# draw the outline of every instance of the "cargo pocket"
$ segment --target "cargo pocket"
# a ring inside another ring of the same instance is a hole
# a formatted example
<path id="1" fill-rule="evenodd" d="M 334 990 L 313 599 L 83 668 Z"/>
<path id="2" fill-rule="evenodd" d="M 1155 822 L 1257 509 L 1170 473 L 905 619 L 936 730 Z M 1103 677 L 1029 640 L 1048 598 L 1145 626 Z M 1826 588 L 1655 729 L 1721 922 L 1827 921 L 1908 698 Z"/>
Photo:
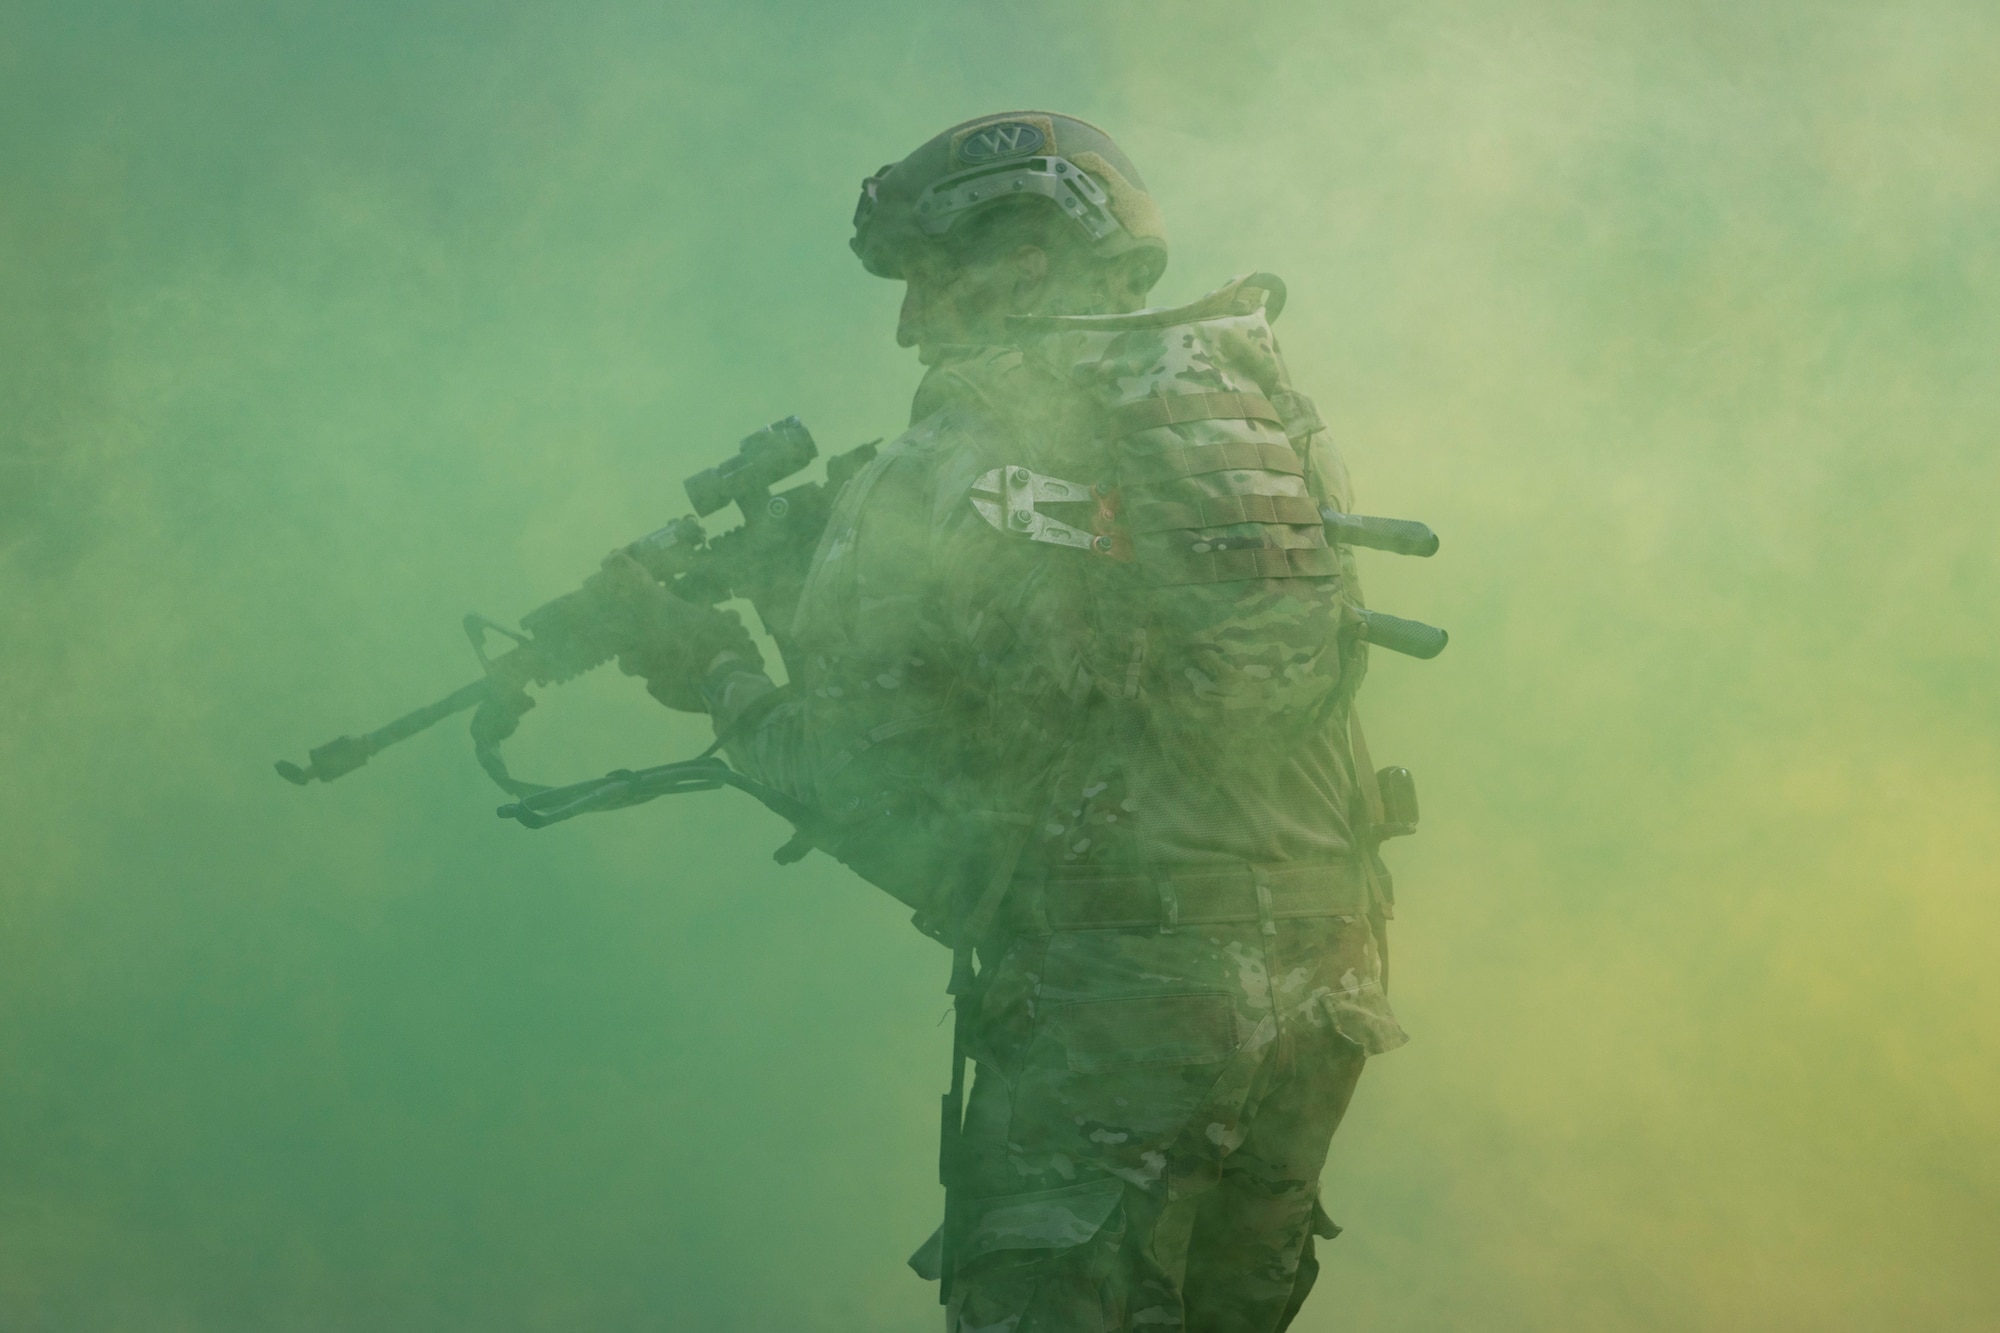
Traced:
<path id="1" fill-rule="evenodd" d="M 1062 1032 L 1070 1071 L 1095 1072 L 1141 1066 L 1173 1067 L 1221 1063 L 1237 1046 L 1234 1007 L 1230 996 L 1217 992 L 1067 1002 L 1063 1009 Z"/>
<path id="2" fill-rule="evenodd" d="M 1407 1043 L 1410 1039 L 1398 1022 L 1378 986 L 1362 991 L 1338 994 L 1328 999 L 1327 1006 L 1336 1031 L 1367 1055 L 1382 1055 Z"/>
<path id="3" fill-rule="evenodd" d="M 1290 1327 L 1316 1283 L 1320 1268 L 1316 1253 L 1316 1240 L 1331 1241 L 1343 1231 L 1327 1215 L 1316 1197 L 1312 1209 L 1310 1230 L 1304 1242 L 1287 1306 L 1276 1326 L 1276 1333 L 1285 1333 Z"/>
<path id="4" fill-rule="evenodd" d="M 1321 996 L 1327 1016 L 1337 1032 L 1369 1056 L 1385 1054 L 1410 1040 L 1393 1013 L 1382 982 L 1383 970 L 1374 930 L 1365 919 L 1342 918 L 1318 942 L 1320 977 L 1325 988 Z"/>
<path id="5" fill-rule="evenodd" d="M 938 1281 L 942 1278 L 943 1260 L 943 1228 L 941 1224 L 906 1261 L 908 1265 L 919 1278 L 925 1281 Z"/>
<path id="6" fill-rule="evenodd" d="M 1120 1202 L 1125 1186 L 1116 1179 L 1100 1179 L 1060 1189 L 972 1201 L 968 1207 L 970 1217 L 967 1235 L 957 1259 L 961 1267 L 1002 1251 L 1067 1251 L 1083 1246 L 1096 1237 Z"/>
<path id="7" fill-rule="evenodd" d="M 966 1206 L 966 1235 L 954 1258 L 957 1267 L 962 1269 L 990 1255 L 1010 1251 L 1053 1253 L 1073 1250 L 1094 1240 L 1117 1206 L 1125 1187 L 1116 1179 L 1101 1179 L 1053 1190 L 970 1201 Z M 908 1260 L 910 1268 L 926 1281 L 938 1281 L 943 1271 L 943 1227 L 939 1227 Z"/>

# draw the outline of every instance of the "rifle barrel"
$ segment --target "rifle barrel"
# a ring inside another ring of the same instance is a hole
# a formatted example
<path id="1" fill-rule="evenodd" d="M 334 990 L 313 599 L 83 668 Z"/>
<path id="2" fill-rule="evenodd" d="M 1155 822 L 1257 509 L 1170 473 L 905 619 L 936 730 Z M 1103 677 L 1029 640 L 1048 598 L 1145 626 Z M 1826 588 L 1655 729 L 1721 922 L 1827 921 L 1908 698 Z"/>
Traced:
<path id="1" fill-rule="evenodd" d="M 450 716 L 480 704 L 492 691 L 490 679 L 483 676 L 437 701 L 414 710 L 361 737 L 341 736 L 311 751 L 305 767 L 279 760 L 275 766 L 279 776 L 296 785 L 306 785 L 316 778 L 324 784 L 364 766 L 373 755 L 423 731 Z"/>

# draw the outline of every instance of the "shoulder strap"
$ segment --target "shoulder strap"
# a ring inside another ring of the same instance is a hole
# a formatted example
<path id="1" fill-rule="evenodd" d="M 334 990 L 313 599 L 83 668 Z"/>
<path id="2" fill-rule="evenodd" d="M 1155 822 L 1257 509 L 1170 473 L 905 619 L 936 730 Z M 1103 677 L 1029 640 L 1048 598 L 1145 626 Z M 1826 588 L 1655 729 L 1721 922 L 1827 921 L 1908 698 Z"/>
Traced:
<path id="1" fill-rule="evenodd" d="M 1349 729 L 1350 751 L 1361 801 L 1361 813 L 1367 827 L 1355 829 L 1362 863 L 1372 883 L 1373 897 L 1382 918 L 1394 918 L 1394 879 L 1379 855 L 1379 839 L 1376 831 L 1387 820 L 1375 768 L 1371 758 L 1356 706 L 1349 702 Z M 1386 950 L 1386 938 L 1380 941 Z"/>
<path id="2" fill-rule="evenodd" d="M 1349 703 L 1349 735 L 1351 752 L 1356 771 L 1357 785 L 1363 800 L 1363 807 L 1370 825 L 1368 840 L 1373 841 L 1373 828 L 1385 822 L 1386 816 L 1379 785 L 1359 716 L 1358 707 Z"/>
<path id="3" fill-rule="evenodd" d="M 1275 320 L 1284 307 L 1286 296 L 1285 284 L 1273 274 L 1261 272 L 1236 277 L 1222 287 L 1197 300 L 1178 307 L 1155 307 L 1127 313 L 1096 315 L 1028 315 L 1008 317 L 1009 330 L 1017 336 L 1063 330 L 1094 331 L 1123 331 L 1164 328 L 1230 315 L 1244 315 L 1262 307 L 1268 319 Z"/>

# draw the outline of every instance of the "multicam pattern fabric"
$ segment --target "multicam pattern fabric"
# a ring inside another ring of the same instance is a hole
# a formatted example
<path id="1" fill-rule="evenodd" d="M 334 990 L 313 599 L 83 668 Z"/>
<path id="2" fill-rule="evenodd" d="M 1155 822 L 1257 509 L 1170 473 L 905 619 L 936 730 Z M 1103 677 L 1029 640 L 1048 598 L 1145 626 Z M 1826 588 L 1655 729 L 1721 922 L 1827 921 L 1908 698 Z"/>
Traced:
<path id="1" fill-rule="evenodd" d="M 1401 1036 L 1367 1029 L 1380 1012 L 1376 947 L 1366 920 L 1336 918 L 1175 931 L 1076 931 L 1015 938 L 997 962 L 977 999 L 980 1067 L 967 1117 L 967 1213 L 950 1328 L 1075 1333 L 1128 1329 L 1277 1330 L 1287 1324 L 1313 1283 L 1312 1231 L 1334 1233 L 1318 1203 L 1318 1175 L 1367 1053 Z"/>
<path id="2" fill-rule="evenodd" d="M 1316 512 L 1328 489 L 1308 468 L 1278 419 L 1203 413 L 1202 402 L 1267 403 L 1293 396 L 1265 311 L 1268 289 L 1241 278 L 1190 308 L 1128 315 L 1020 320 L 1027 357 L 1062 379 L 1096 412 L 1086 437 L 1115 478 L 1120 515 L 1130 533 L 1135 561 L 1127 569 L 1097 570 L 1096 589 L 1107 653 L 1138 642 L 1125 691 L 1207 726 L 1238 726 L 1283 718 L 1290 727 L 1320 715 L 1359 679 L 1360 649 L 1341 610 L 1352 598 Z M 1135 409 L 1196 404 L 1196 419 L 1124 429 Z M 1356 681 L 1346 683 L 1344 663 L 1353 665 Z"/>
<path id="3" fill-rule="evenodd" d="M 1345 504 L 1345 476 L 1309 405 L 1290 391 L 1258 296 L 1237 283 L 1211 299 L 1215 338 L 1202 348 L 1145 330 L 1026 329 L 1022 347 L 972 350 L 931 370 L 913 408 L 913 425 L 841 493 L 792 627 L 807 662 L 792 699 L 734 732 L 730 723 L 773 685 L 748 669 L 709 684 L 712 708 L 738 766 L 827 812 L 819 844 L 911 906 L 928 934 L 978 945 L 984 968 L 963 1005 L 976 1069 L 954 1199 L 951 1326 L 957 1330 L 1282 1329 L 1310 1284 L 1319 1168 L 1363 1060 L 1405 1040 L 1383 994 L 1383 915 L 1347 724 L 1361 653 L 1340 635 L 1340 607 L 1359 598 L 1343 551 L 1325 574 L 1176 584 L 1162 580 L 1144 533 L 1130 563 L 1015 538 L 992 527 L 968 501 L 977 477 L 1006 464 L 1089 483 L 1147 457 L 1208 442 L 1273 446 L 1296 465 L 1208 472 L 1140 497 L 1181 502 L 1264 494 Z M 1147 429 L 1109 449 L 1096 433 L 1107 385 L 1137 398 L 1171 384 L 1262 395 L 1286 421 L 1206 420 Z M 1117 876 L 1160 913 L 1107 926 L 1071 910 L 1075 876 Z M 1174 882 L 1241 873 L 1250 911 L 1197 922 L 1176 917 Z M 1346 887 L 1314 914 L 1275 912 L 1249 885 L 1303 867 Z M 1275 548 L 1315 549 L 1302 524 L 1250 522 L 1194 531 Z M 997 885 L 1008 905 L 977 931 L 967 907 Z"/>

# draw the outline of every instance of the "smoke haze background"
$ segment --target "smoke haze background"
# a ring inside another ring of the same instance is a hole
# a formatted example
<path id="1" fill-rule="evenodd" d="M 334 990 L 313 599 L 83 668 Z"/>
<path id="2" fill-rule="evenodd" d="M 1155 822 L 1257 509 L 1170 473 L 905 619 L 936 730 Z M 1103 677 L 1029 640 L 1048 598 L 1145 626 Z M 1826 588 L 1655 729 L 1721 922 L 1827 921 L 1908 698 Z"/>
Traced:
<path id="1" fill-rule="evenodd" d="M 0 1327 L 38 1333 L 317 1330 L 919 1330 L 935 1325 L 934 1293 L 900 1265 L 935 1223 L 934 1118 L 948 1053 L 944 954 L 827 858 L 776 868 L 780 822 L 725 792 L 531 833 L 492 818 L 496 797 L 451 723 L 325 790 L 279 784 L 269 762 L 425 702 L 475 674 L 456 622 L 470 608 L 509 620 L 581 579 L 606 550 L 686 511 L 679 483 L 761 423 L 798 411 L 829 453 L 901 428 L 918 367 L 892 343 L 899 286 L 867 277 L 844 248 L 859 177 L 969 114 L 1046 104 L 1105 124 L 1140 164 L 1174 232 L 1168 302 L 1263 267 L 1292 286 L 1279 336 L 1347 451 L 1366 512 L 1425 518 L 1445 536 L 1432 562 L 1363 556 L 1373 604 L 1452 628 L 1453 647 L 1430 665 L 1378 653 L 1365 699 L 1376 757 L 1418 773 L 1426 828 L 1390 853 L 1401 883 L 1394 995 L 1416 1042 L 1370 1067 L 1327 1174 L 1329 1209 L 1345 1225 L 1300 1330 L 1962 1330 L 2000 1323 L 1999 637 L 2000 377 L 2000 11 L 1976 0 L 1865 4 L 1637 2 L 672 5 L 77 3 L 0 9 Z M 517 772 L 558 781 L 695 752 L 704 730 L 609 670 L 546 697 L 516 741 Z"/>

